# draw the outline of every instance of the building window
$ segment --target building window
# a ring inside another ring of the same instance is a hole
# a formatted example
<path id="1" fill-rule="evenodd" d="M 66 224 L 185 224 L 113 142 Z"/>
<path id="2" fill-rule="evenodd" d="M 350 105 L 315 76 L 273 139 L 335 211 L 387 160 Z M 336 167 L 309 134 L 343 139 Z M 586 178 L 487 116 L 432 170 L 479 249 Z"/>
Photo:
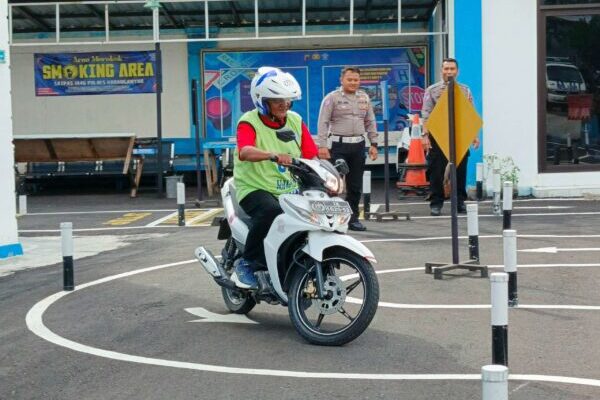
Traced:
<path id="1" fill-rule="evenodd" d="M 575 5 L 594 4 L 600 4 L 600 0 L 542 0 L 542 5 Z"/>
<path id="2" fill-rule="evenodd" d="M 539 38 L 540 42 L 538 72 L 539 108 L 539 170 L 545 172 L 557 172 L 587 170 L 600 170 L 600 0 L 542 0 L 540 5 L 539 24 Z"/>

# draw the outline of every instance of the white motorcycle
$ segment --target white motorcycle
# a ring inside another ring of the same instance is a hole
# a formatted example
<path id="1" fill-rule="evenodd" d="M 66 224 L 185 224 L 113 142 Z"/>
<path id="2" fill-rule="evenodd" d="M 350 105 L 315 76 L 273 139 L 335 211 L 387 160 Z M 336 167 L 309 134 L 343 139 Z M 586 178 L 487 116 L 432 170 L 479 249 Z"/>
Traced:
<path id="1" fill-rule="evenodd" d="M 357 338 L 368 327 L 376 312 L 379 298 L 379 284 L 371 262 L 376 262 L 374 255 L 367 247 L 346 233 L 352 212 L 348 203 L 339 197 L 330 197 L 329 193 L 334 195 L 343 191 L 344 182 L 339 172 L 347 173 L 348 168 L 344 160 L 338 160 L 335 167 L 327 161 L 321 160 L 295 159 L 288 168 L 299 185 L 300 194 L 284 194 L 279 197 L 279 203 L 284 213 L 276 217 L 264 241 L 267 271 L 257 271 L 258 289 L 239 289 L 230 278 L 235 262 L 241 257 L 252 220 L 237 203 L 233 178 L 227 179 L 221 190 L 225 216 L 221 219 L 218 239 L 227 240 L 222 252 L 222 260 L 217 260 L 210 251 L 202 247 L 196 248 L 195 255 L 205 269 L 221 287 L 226 307 L 236 314 L 247 314 L 258 303 L 280 304 L 288 307 L 289 315 L 294 327 L 303 338 L 312 344 L 333 346 L 345 344 Z"/>

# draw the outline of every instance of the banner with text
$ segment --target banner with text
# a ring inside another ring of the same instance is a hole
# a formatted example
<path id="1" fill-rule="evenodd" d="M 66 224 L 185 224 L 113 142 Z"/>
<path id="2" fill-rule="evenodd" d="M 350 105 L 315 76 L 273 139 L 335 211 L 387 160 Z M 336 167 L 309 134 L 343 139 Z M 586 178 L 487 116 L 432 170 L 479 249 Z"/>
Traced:
<path id="1" fill-rule="evenodd" d="M 156 56 L 154 51 L 140 51 L 138 52 L 118 52 L 34 54 L 35 88 L 36 96 L 96 95 L 119 94 L 156 93 Z"/>

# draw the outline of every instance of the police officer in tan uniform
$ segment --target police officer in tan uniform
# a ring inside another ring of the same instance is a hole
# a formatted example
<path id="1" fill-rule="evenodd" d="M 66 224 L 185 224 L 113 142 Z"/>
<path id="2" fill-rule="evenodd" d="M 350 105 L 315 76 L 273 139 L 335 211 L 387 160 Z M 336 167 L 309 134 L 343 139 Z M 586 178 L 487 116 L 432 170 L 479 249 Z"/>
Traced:
<path id="1" fill-rule="evenodd" d="M 378 157 L 376 123 L 372 105 L 368 95 L 364 91 L 359 89 L 360 83 L 360 70 L 355 67 L 347 67 L 342 70 L 340 79 L 341 87 L 329 93 L 323 100 L 319 114 L 317 146 L 319 147 L 319 158 L 336 160 L 344 159 L 348 165 L 350 171 L 346 177 L 347 189 L 346 199 L 352 208 L 353 214 L 349 223 L 349 230 L 363 231 L 367 228 L 358 221 L 360 199 L 362 187 L 362 178 L 364 170 L 366 157 L 365 152 L 365 132 L 368 136 L 370 144 L 368 154 L 373 161 Z M 331 152 L 328 147 L 328 138 L 331 138 Z"/>
<path id="2" fill-rule="evenodd" d="M 445 171 L 448 161 L 439 146 L 429 132 L 425 129 L 423 135 L 423 142 L 425 150 L 428 151 L 428 167 L 430 186 L 430 212 L 432 216 L 440 216 L 444 201 L 444 196 L 443 183 Z M 422 119 L 426 122 L 442 94 L 447 89 L 449 76 L 455 78 L 458 76 L 458 63 L 456 59 L 451 58 L 447 58 L 442 61 L 442 81 L 436 83 L 427 88 L 425 92 L 422 110 Z M 457 167 L 457 209 L 459 213 L 466 213 L 465 199 L 467 199 L 466 186 L 466 180 L 469 152 L 468 150 L 462 161 Z M 457 85 L 471 103 L 473 103 L 473 99 L 472 94 L 468 86 L 457 82 Z M 479 147 L 479 139 L 475 138 L 473 142 L 474 150 Z"/>

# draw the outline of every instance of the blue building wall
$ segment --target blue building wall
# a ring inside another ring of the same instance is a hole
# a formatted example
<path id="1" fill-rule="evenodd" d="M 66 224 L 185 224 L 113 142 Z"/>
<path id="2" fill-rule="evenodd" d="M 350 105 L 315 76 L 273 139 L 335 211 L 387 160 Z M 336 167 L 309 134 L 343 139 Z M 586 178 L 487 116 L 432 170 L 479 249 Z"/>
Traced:
<path id="1" fill-rule="evenodd" d="M 454 0 L 454 8 L 455 18 L 454 22 L 455 48 L 455 57 L 459 63 L 459 81 L 470 86 L 474 97 L 475 106 L 480 116 L 483 116 L 482 65 L 482 15 L 481 0 Z M 482 161 L 484 143 L 482 142 L 480 148 L 476 150 L 471 149 L 471 154 L 469 160 L 467 183 L 468 187 L 475 185 L 476 162 L 477 163 Z"/>

